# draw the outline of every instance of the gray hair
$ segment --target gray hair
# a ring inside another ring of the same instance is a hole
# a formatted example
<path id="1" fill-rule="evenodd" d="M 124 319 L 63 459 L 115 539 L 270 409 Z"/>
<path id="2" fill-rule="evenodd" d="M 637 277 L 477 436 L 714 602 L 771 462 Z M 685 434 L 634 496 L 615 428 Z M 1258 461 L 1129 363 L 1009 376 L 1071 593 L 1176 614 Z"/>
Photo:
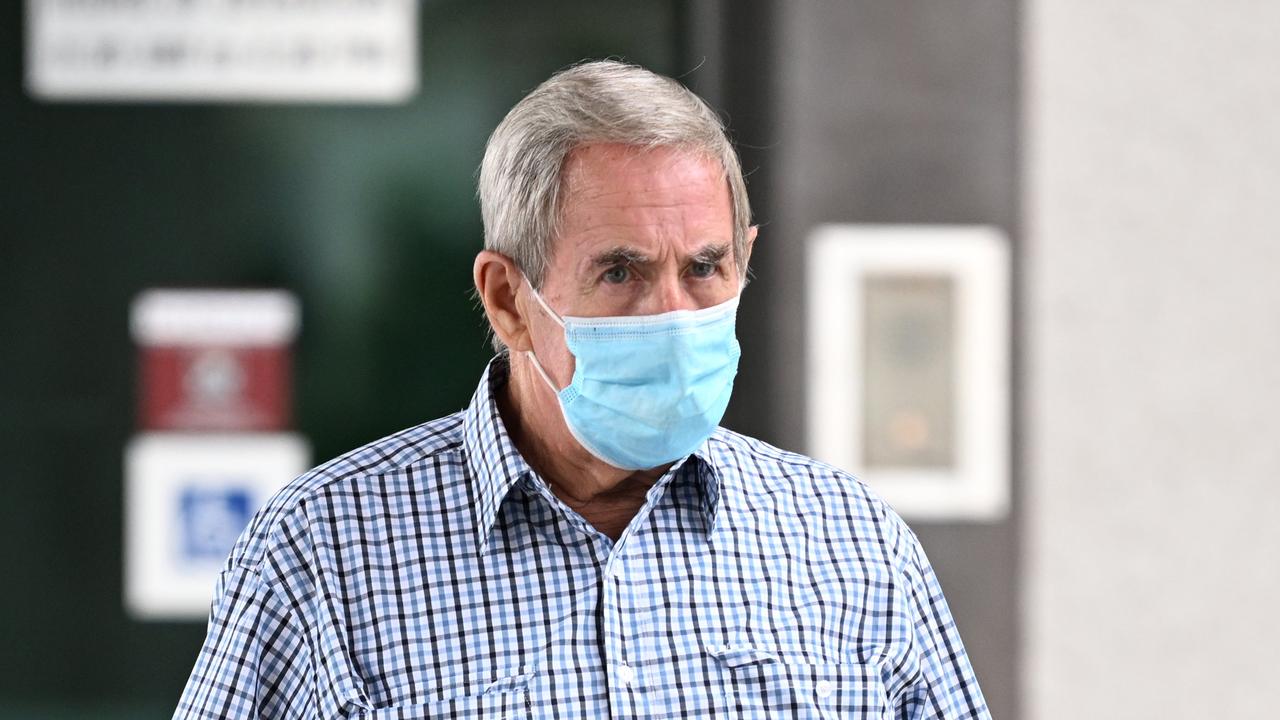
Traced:
<path id="1" fill-rule="evenodd" d="M 562 170 L 569 153 L 576 148 L 590 143 L 614 143 L 646 148 L 675 146 L 688 149 L 718 160 L 724 171 L 732 203 L 734 256 L 741 276 L 745 279 L 750 209 L 740 162 L 720 118 L 703 100 L 676 81 L 639 67 L 615 61 L 591 61 L 572 66 L 553 75 L 516 104 L 490 136 L 481 166 L 478 189 L 485 234 L 485 248 L 509 256 L 537 290 L 543 286 L 562 205 Z"/>

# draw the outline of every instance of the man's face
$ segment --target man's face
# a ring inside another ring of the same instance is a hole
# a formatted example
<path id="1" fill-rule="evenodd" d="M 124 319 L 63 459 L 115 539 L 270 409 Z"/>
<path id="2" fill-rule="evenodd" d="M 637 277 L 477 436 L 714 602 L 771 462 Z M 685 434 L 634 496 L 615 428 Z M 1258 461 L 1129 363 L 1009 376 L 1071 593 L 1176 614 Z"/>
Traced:
<path id="1" fill-rule="evenodd" d="M 718 161 L 699 154 L 667 147 L 643 151 L 622 145 L 600 144 L 578 148 L 567 158 L 560 227 L 541 292 L 550 306 L 560 314 L 585 317 L 656 314 L 676 310 L 705 308 L 727 301 L 739 292 L 740 280 L 733 248 L 733 218 L 729 190 Z M 559 326 L 530 300 L 534 350 L 560 387 L 567 384 L 573 367 Z"/>

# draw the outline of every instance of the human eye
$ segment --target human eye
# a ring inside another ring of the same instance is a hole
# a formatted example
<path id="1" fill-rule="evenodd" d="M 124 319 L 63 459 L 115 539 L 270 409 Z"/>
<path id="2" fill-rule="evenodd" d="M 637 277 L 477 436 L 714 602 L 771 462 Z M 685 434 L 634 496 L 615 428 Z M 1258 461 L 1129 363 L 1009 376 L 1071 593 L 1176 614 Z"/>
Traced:
<path id="1" fill-rule="evenodd" d="M 611 267 L 603 273 L 602 278 L 605 283 L 612 284 L 621 284 L 626 282 L 630 277 L 630 270 L 628 266 L 619 264 Z"/>
<path id="2" fill-rule="evenodd" d="M 716 274 L 718 267 L 717 263 L 706 261 L 695 261 L 689 267 L 689 272 L 693 277 L 702 279 L 711 277 Z"/>

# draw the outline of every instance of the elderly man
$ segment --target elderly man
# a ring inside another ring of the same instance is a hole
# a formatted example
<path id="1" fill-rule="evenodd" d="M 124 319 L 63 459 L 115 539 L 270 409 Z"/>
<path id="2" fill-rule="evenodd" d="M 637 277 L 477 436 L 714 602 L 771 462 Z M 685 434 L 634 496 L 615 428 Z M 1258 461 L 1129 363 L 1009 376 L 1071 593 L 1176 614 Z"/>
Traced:
<path id="1" fill-rule="evenodd" d="M 490 137 L 479 179 L 487 248 L 474 261 L 474 281 L 499 349 L 466 410 L 385 438 L 325 464 L 288 485 L 261 511 L 235 547 L 218 583 L 208 636 L 175 716 L 185 718 L 983 718 L 987 709 L 937 582 L 913 533 L 868 488 L 837 470 L 717 427 L 729 400 L 739 353 L 734 320 L 755 235 L 739 162 L 717 117 L 699 98 L 671 80 L 619 62 L 593 62 L 560 72 L 522 99 Z"/>

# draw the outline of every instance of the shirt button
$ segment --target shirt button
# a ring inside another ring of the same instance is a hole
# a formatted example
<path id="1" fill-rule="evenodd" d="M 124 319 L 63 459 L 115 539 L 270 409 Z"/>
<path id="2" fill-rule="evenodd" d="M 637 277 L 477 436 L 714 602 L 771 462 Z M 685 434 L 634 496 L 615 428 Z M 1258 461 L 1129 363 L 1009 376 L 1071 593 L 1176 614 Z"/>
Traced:
<path id="1" fill-rule="evenodd" d="M 816 685 L 816 692 L 819 697 L 825 699 L 834 694 L 836 687 L 834 682 L 829 680 L 821 680 Z"/>
<path id="2" fill-rule="evenodd" d="M 618 581 L 622 580 L 624 574 L 620 564 L 616 562 L 611 566 L 608 574 L 613 580 Z"/>
<path id="3" fill-rule="evenodd" d="M 623 686 L 629 686 L 634 682 L 636 675 L 635 669 L 627 665 L 618 666 L 616 674 L 617 678 Z"/>

